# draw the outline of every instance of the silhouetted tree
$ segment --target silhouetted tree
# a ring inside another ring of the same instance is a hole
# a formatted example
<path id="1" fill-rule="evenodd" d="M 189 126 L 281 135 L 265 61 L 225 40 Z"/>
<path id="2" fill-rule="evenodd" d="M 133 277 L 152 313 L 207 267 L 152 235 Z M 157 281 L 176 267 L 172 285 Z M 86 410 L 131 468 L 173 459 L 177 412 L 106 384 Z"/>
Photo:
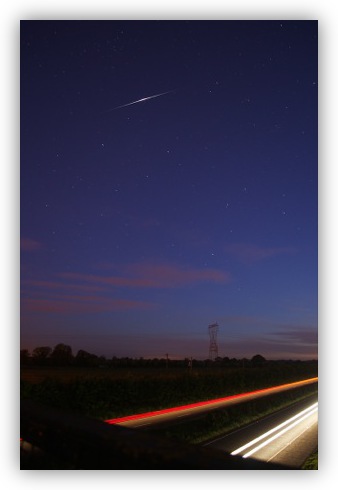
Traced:
<path id="1" fill-rule="evenodd" d="M 43 365 L 47 364 L 47 360 L 51 354 L 53 352 L 52 351 L 51 347 L 47 346 L 39 346 L 34 349 L 32 353 L 33 361 L 34 363 L 39 365 Z"/>
<path id="2" fill-rule="evenodd" d="M 250 363 L 251 361 L 252 366 L 261 366 L 265 364 L 266 363 L 266 359 L 262 356 L 258 354 L 252 357 Z"/>
<path id="3" fill-rule="evenodd" d="M 54 363 L 58 365 L 68 365 L 72 364 L 73 358 L 72 352 L 72 348 L 68 345 L 62 343 L 58 343 L 54 348 L 52 353 L 51 354 L 51 358 L 53 362 Z"/>
<path id="4" fill-rule="evenodd" d="M 84 350 L 80 349 L 75 357 L 75 363 L 80 366 L 96 366 L 99 364 L 99 360 L 98 356 L 95 355 L 88 352 Z"/>
<path id="5" fill-rule="evenodd" d="M 20 351 L 20 364 L 23 365 L 27 364 L 29 363 L 31 359 L 29 351 L 27 349 L 23 349 L 21 350 Z"/>

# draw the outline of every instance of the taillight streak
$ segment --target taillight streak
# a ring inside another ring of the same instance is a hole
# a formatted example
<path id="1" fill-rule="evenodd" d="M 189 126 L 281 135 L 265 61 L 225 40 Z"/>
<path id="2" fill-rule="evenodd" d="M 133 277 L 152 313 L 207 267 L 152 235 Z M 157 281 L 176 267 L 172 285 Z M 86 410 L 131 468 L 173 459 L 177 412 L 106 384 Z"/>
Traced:
<path id="1" fill-rule="evenodd" d="M 244 393 L 232 395 L 225 397 L 212 400 L 197 402 L 192 404 L 175 407 L 144 413 L 132 415 L 106 420 L 106 423 L 113 424 L 118 424 L 135 420 L 148 418 L 149 417 L 155 417 L 171 413 L 195 409 L 200 407 L 215 406 L 218 404 L 225 404 L 234 400 L 250 399 L 250 397 L 255 395 L 262 396 L 304 385 L 318 381 L 318 377 L 285 384 Z"/>

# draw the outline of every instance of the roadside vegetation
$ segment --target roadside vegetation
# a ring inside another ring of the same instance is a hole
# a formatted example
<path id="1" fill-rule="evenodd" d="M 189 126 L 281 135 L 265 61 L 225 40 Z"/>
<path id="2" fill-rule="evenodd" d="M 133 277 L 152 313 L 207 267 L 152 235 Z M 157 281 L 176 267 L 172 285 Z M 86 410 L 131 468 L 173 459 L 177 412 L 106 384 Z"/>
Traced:
<path id="1" fill-rule="evenodd" d="M 184 441 L 193 444 L 201 444 L 208 441 L 225 435 L 240 427 L 242 427 L 285 407 L 289 406 L 298 401 L 305 399 L 317 391 L 317 386 L 313 385 L 309 385 L 304 387 L 246 402 L 224 409 L 215 411 L 195 419 L 183 421 L 179 424 L 167 427 L 152 428 L 148 429 L 159 435 L 172 439 Z"/>
<path id="2" fill-rule="evenodd" d="M 21 352 L 21 398 L 30 398 L 44 404 L 69 410 L 103 420 L 132 414 L 140 413 L 217 398 L 317 376 L 317 361 L 268 361 L 258 354 L 251 359 L 240 359 L 218 358 L 213 362 L 209 360 L 201 361 L 185 359 L 179 360 L 157 359 L 101 358 L 81 350 L 73 357 L 71 346 L 59 343 L 55 348 L 41 347 L 34 349 L 33 353 Z M 283 400 L 288 396 L 283 394 Z"/>
<path id="3" fill-rule="evenodd" d="M 307 470 L 318 470 L 318 447 L 317 450 L 312 454 L 307 459 L 304 463 L 302 467 L 302 469 Z"/>

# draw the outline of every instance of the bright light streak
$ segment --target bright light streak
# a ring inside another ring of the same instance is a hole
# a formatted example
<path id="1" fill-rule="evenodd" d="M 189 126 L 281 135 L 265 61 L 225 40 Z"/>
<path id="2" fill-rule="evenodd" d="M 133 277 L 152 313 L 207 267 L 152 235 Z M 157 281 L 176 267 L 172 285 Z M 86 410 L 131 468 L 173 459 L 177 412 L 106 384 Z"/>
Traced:
<path id="1" fill-rule="evenodd" d="M 174 90 L 173 90 L 162 93 L 161 93 L 146 97 L 140 99 L 123 105 L 118 106 L 106 112 L 109 112 L 132 105 L 142 102 L 168 94 L 174 92 Z"/>
<path id="2" fill-rule="evenodd" d="M 231 455 L 235 455 L 256 443 L 287 424 L 289 424 L 288 426 L 281 430 L 276 434 L 265 441 L 242 456 L 243 458 L 247 458 L 261 449 L 293 428 L 301 422 L 313 414 L 318 410 L 318 403 L 317 403 L 293 417 L 284 422 L 275 428 L 262 435 L 245 445 L 232 452 Z M 292 424 L 289 423 L 295 419 L 297 419 Z"/>
<path id="3" fill-rule="evenodd" d="M 267 445 L 271 442 L 279 437 L 297 425 L 302 421 L 307 418 L 318 410 L 318 408 L 314 409 L 310 412 L 304 415 L 303 417 L 284 429 L 257 447 L 253 449 L 244 455 L 243 454 L 243 458 L 246 458 L 250 456 L 256 452 L 260 449 Z"/>
<path id="4" fill-rule="evenodd" d="M 190 410 L 200 407 L 215 406 L 222 405 L 235 400 L 238 401 L 244 401 L 251 398 L 263 396 L 294 388 L 319 381 L 317 377 L 299 381 L 262 389 L 250 392 L 232 395 L 222 398 L 198 402 L 192 404 L 175 407 L 144 413 L 106 420 L 106 423 L 113 424 L 118 424 L 130 421 L 159 416 L 171 413 Z"/>
<path id="5" fill-rule="evenodd" d="M 267 437 L 288 424 L 289 424 L 293 421 L 299 418 L 306 413 L 312 410 L 316 407 L 318 406 L 318 402 L 305 409 L 294 416 L 287 420 L 270 430 L 237 449 L 232 452 L 231 451 L 231 455 L 236 455 L 239 453 L 255 444 L 261 440 Z"/>

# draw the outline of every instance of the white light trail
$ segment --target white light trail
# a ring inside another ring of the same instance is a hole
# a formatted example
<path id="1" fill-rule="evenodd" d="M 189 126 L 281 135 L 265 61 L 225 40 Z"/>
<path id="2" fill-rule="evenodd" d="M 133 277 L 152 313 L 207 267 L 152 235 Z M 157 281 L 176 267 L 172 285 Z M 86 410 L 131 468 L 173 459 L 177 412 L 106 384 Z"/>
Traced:
<path id="1" fill-rule="evenodd" d="M 243 459 L 251 455 L 277 438 L 295 426 L 303 420 L 314 413 L 318 410 L 318 402 L 305 409 L 294 416 L 275 427 L 232 452 L 231 451 L 231 455 L 236 455 L 277 431 L 281 429 L 287 425 L 287 427 L 279 432 L 269 439 L 244 455 L 243 454 Z M 291 422 L 294 422 L 290 425 L 289 425 Z"/>
<path id="2" fill-rule="evenodd" d="M 317 407 L 310 412 L 304 415 L 303 417 L 284 429 L 257 447 L 253 449 L 247 453 L 243 455 L 243 458 L 246 458 L 250 456 L 259 450 L 267 445 L 271 442 L 279 437 L 291 429 L 305 419 L 317 411 Z"/>
<path id="3" fill-rule="evenodd" d="M 132 105 L 149 100 L 153 98 L 159 97 L 170 93 L 174 92 L 173 90 L 157 94 L 147 97 L 122 105 L 118 106 L 106 112 L 109 112 L 125 107 Z"/>

